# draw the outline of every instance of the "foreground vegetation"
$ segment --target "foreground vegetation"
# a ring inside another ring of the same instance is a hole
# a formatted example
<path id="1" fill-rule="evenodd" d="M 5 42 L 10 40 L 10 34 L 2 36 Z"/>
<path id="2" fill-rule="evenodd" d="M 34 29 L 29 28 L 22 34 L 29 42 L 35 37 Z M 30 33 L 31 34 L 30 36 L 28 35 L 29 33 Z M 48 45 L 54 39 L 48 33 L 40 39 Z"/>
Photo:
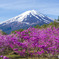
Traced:
<path id="1" fill-rule="evenodd" d="M 54 22 L 49 24 L 45 24 L 42 26 L 38 26 L 38 25 L 32 28 L 29 28 L 25 30 L 21 29 L 21 32 L 20 30 L 14 31 L 10 34 L 8 35 L 4 35 L 0 33 L 0 59 L 58 59 L 59 55 L 59 23 Z"/>

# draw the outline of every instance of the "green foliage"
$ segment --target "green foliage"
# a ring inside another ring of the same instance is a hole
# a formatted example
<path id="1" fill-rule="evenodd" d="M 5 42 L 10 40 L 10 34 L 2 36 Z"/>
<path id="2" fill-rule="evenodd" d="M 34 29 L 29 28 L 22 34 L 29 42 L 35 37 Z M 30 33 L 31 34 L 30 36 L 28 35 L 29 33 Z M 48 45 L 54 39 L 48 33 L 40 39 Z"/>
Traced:
<path id="1" fill-rule="evenodd" d="M 41 26 L 37 25 L 33 27 L 35 28 L 40 28 L 40 29 L 49 27 L 50 26 L 54 27 L 59 28 L 59 23 L 58 23 L 54 21 L 55 22 L 48 23 L 50 24 L 45 24 Z"/>
<path id="2" fill-rule="evenodd" d="M 2 31 L 2 35 L 6 35 L 8 34 Z"/>
<path id="3" fill-rule="evenodd" d="M 25 29 L 20 29 L 18 30 L 17 30 L 10 32 L 15 34 L 15 31 L 21 31 L 21 32 Z"/>
<path id="4" fill-rule="evenodd" d="M 34 26 L 34 28 L 41 28 L 39 27 L 41 26 L 38 25 Z"/>
<path id="5" fill-rule="evenodd" d="M 54 21 L 53 24 L 54 27 L 59 28 L 59 23 L 58 23 Z"/>
<path id="6" fill-rule="evenodd" d="M 55 57 L 52 56 L 51 58 L 45 57 L 41 56 L 43 57 L 40 56 L 36 57 L 32 56 L 34 57 L 27 57 L 29 56 L 25 57 L 21 57 L 20 55 L 4 55 L 10 58 L 11 59 L 59 59 L 59 58 Z"/>
<path id="7" fill-rule="evenodd" d="M 7 33 L 6 33 L 1 30 L 0 29 L 0 33 L 3 35 L 7 35 Z"/>
<path id="8" fill-rule="evenodd" d="M 40 27 L 45 28 L 48 26 L 48 25 L 49 24 L 45 24 Z"/>
<path id="9" fill-rule="evenodd" d="M 53 25 L 52 21 L 50 24 L 49 22 L 49 25 Z"/>

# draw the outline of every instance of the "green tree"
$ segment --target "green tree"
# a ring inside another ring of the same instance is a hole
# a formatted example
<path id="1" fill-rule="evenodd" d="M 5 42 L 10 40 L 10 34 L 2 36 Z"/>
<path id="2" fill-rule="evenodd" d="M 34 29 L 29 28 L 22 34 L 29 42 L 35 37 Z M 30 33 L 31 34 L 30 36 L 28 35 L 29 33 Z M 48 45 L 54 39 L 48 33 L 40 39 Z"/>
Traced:
<path id="1" fill-rule="evenodd" d="M 41 26 L 38 25 L 34 26 L 34 28 L 41 28 L 39 27 Z"/>
<path id="2" fill-rule="evenodd" d="M 10 33 L 15 33 L 13 34 L 17 33 L 14 31 L 21 31 L 21 32 L 25 29 L 18 29 L 20 30 L 15 30 Z"/>

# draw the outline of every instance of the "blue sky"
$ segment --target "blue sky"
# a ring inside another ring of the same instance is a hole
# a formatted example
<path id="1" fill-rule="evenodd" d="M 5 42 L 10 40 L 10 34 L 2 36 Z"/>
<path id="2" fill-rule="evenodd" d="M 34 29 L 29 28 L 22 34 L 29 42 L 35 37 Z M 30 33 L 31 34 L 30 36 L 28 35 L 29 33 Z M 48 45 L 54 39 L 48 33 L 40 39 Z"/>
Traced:
<path id="1" fill-rule="evenodd" d="M 0 0 L 0 22 L 7 20 L 10 18 L 14 17 L 26 11 L 31 10 L 35 10 L 48 16 L 54 19 L 56 19 L 59 15 L 59 0 Z"/>

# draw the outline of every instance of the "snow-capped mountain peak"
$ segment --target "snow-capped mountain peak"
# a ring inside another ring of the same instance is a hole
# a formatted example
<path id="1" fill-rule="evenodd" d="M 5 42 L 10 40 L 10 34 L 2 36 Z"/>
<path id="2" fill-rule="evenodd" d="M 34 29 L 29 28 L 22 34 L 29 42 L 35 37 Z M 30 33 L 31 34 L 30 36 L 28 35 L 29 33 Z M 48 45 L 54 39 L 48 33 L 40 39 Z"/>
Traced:
<path id="1" fill-rule="evenodd" d="M 31 11 L 27 11 L 21 14 L 22 15 L 29 15 L 31 12 L 32 16 L 33 14 L 37 14 L 38 13 L 34 10 L 29 10 Z"/>
<path id="2" fill-rule="evenodd" d="M 34 10 L 27 11 L 15 17 L 16 20 L 15 21 L 22 22 L 24 20 L 24 18 L 27 18 L 28 15 L 32 16 L 31 15 L 33 15 L 33 16 L 37 14 L 37 12 Z M 30 14 L 32 14 L 30 15 Z M 18 19 L 17 19 L 18 18 Z"/>
<path id="3" fill-rule="evenodd" d="M 2 24 L 3 23 L 8 24 L 15 21 L 22 22 L 24 19 L 25 18 L 29 15 L 32 14 L 34 16 L 38 13 L 34 10 L 29 10 L 31 11 L 27 11 L 19 15 L 8 20 L 1 23 Z"/>
<path id="4" fill-rule="evenodd" d="M 6 24 L 8 24 L 14 22 L 21 22 L 29 20 L 28 19 L 34 16 L 35 18 L 41 20 L 41 21 L 44 20 L 44 22 L 49 23 L 47 22 L 51 22 L 47 19 L 49 18 L 44 15 L 40 13 L 38 15 L 37 11 L 33 10 L 28 10 L 30 11 L 27 11 L 17 16 L 10 19 L 6 21 L 1 23 L 1 24 L 5 25 Z M 26 23 L 28 23 L 27 21 Z M 28 17 L 29 15 L 29 18 Z M 31 20 L 32 19 L 30 19 L 30 20 Z M 3 24 L 3 23 L 4 23 L 4 24 Z"/>
<path id="5" fill-rule="evenodd" d="M 31 26 L 40 25 L 40 26 L 44 24 L 50 24 L 48 23 L 53 22 L 53 20 L 46 16 L 41 13 L 38 13 L 34 10 L 31 10 L 27 11 L 19 15 L 8 20 L 0 24 L 0 29 L 7 33 L 11 33 L 9 32 L 19 29 L 23 29 L 27 28 Z"/>

